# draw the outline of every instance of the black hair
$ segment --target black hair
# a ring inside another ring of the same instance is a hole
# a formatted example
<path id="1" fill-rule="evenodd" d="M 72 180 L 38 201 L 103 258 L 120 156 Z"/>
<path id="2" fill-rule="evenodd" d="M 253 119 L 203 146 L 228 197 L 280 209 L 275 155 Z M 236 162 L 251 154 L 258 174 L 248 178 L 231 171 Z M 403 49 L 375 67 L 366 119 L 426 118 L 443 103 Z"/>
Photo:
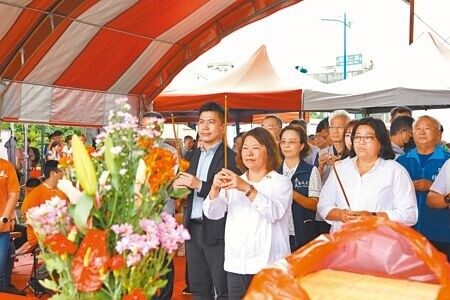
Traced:
<path id="1" fill-rule="evenodd" d="M 329 124 L 328 117 L 327 117 L 323 119 L 318 123 L 318 124 L 316 128 L 316 133 L 317 133 L 323 130 L 327 130 L 328 132 L 329 128 Z"/>
<path id="2" fill-rule="evenodd" d="M 195 139 L 190 135 L 185 135 L 187 136 L 184 136 L 183 140 L 184 142 L 190 139 L 193 140 Z"/>
<path id="3" fill-rule="evenodd" d="M 53 132 L 53 136 L 62 136 L 63 134 L 64 133 L 60 130 L 57 130 Z"/>
<path id="4" fill-rule="evenodd" d="M 393 136 L 395 135 L 403 129 L 408 129 L 412 130 L 414 121 L 414 120 L 415 119 L 410 116 L 404 115 L 403 115 L 396 117 L 392 122 L 390 128 L 390 135 Z"/>
<path id="5" fill-rule="evenodd" d="M 305 120 L 301 119 L 296 119 L 292 120 L 289 124 L 289 126 L 301 126 L 306 132 L 307 130 L 307 122 Z"/>
<path id="6" fill-rule="evenodd" d="M 73 136 L 74 135 L 70 134 L 65 138 L 65 142 L 68 143 L 69 143 L 70 139 L 71 140 Z"/>
<path id="7" fill-rule="evenodd" d="M 391 121 L 392 120 L 393 120 L 397 114 L 402 113 L 406 113 L 412 116 L 412 111 L 409 107 L 405 106 L 397 106 L 390 110 Z"/>
<path id="8" fill-rule="evenodd" d="M 308 142 L 308 137 L 306 131 L 302 128 L 304 127 L 293 125 L 289 125 L 285 127 L 281 131 L 280 135 L 280 139 L 285 131 L 292 130 L 290 131 L 295 131 L 299 137 L 300 141 L 300 143 L 304 144 L 304 145 L 303 149 L 299 152 L 300 158 L 304 158 L 309 155 L 311 151 L 311 147 Z"/>
<path id="9" fill-rule="evenodd" d="M 36 187 L 40 185 L 41 184 L 41 180 L 37 178 L 29 178 L 26 182 L 26 187 Z"/>
<path id="10" fill-rule="evenodd" d="M 153 111 L 151 111 L 143 113 L 141 119 L 146 118 L 156 118 L 163 119 L 163 115 L 161 113 Z"/>
<path id="11" fill-rule="evenodd" d="M 56 160 L 48 160 L 44 165 L 43 167 L 44 179 L 48 179 L 50 176 L 50 174 L 52 171 L 56 172 L 59 170 L 58 167 L 58 161 Z"/>
<path id="12" fill-rule="evenodd" d="M 369 126 L 375 130 L 375 136 L 380 144 L 381 148 L 378 156 L 384 159 L 394 159 L 395 156 L 387 129 L 383 121 L 382 120 L 370 117 L 366 117 L 361 119 L 354 125 L 351 138 L 352 142 L 352 148 L 350 152 L 350 157 L 355 157 L 356 155 L 354 148 L 354 137 L 357 130 L 359 126 L 365 125 Z"/>
<path id="13" fill-rule="evenodd" d="M 53 141 L 50 145 L 50 150 L 59 145 L 61 144 L 57 141 Z"/>
<path id="14" fill-rule="evenodd" d="M 263 119 L 263 121 L 267 119 L 272 119 L 276 120 L 276 121 L 280 127 L 281 129 L 283 125 L 283 123 L 282 119 L 278 116 L 273 114 L 268 114 L 270 115 L 266 115 Z"/>
<path id="15" fill-rule="evenodd" d="M 218 116 L 222 123 L 226 122 L 225 121 L 225 112 L 223 107 L 215 102 L 207 102 L 200 107 L 199 111 L 199 115 L 203 112 L 216 112 Z"/>

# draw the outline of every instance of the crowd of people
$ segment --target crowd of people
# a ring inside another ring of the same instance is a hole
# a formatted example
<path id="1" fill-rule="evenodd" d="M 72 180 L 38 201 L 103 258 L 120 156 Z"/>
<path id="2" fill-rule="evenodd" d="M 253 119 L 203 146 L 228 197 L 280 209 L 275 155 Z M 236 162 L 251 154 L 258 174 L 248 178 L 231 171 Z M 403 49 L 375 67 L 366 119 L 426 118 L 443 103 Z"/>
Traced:
<path id="1" fill-rule="evenodd" d="M 198 135 L 195 139 L 191 136 L 184 137 L 182 150 L 163 143 L 159 146 L 181 155 L 191 163 L 187 171 L 181 173 L 174 183 L 174 189 L 188 188 L 191 192 L 185 201 L 183 224 L 190 230 L 191 238 L 186 244 L 186 290 L 196 299 L 239 299 L 243 297 L 254 275 L 262 269 L 287 256 L 323 233 L 336 232 L 346 223 L 377 217 L 411 226 L 422 234 L 439 250 L 450 258 L 450 154 L 442 139 L 443 128 L 439 121 L 427 115 L 414 119 L 408 107 L 397 107 L 391 111 L 391 124 L 389 131 L 382 120 L 370 117 L 354 120 L 346 111 L 338 110 L 319 122 L 314 135 L 308 135 L 306 121 L 295 120 L 285 127 L 283 121 L 277 115 L 266 115 L 260 126 L 235 136 L 233 148 L 224 143 L 226 121 L 224 107 L 210 101 L 200 108 L 197 126 Z M 62 145 L 62 134 L 56 131 L 46 148 L 43 183 L 26 197 L 21 210 L 26 215 L 27 209 L 42 203 L 51 195 L 58 195 L 63 199 L 67 199 L 56 186 L 62 175 L 57 164 L 58 159 L 70 154 L 70 136 L 66 136 L 66 145 Z M 0 205 L 3 215 L 0 225 L 0 268 L 4 268 L 7 260 L 2 246 L 9 241 L 9 225 L 18 197 L 18 184 L 10 174 L 15 169 L 0 159 Z M 170 299 L 173 291 L 173 263 L 167 276 L 168 284 L 158 295 L 158 299 Z M 141 116 L 141 126 L 146 126 L 146 118 L 163 116 L 153 112 Z M 171 214 L 175 214 L 175 203 L 169 198 L 165 210 Z M 4 276 L 0 278 L 0 290 L 4 290 L 8 280 Z M 28 228 L 28 241 L 34 243 L 32 230 Z"/>
<path id="2" fill-rule="evenodd" d="M 306 121 L 296 119 L 283 129 L 283 121 L 277 115 L 268 115 L 263 119 L 261 126 L 236 136 L 233 148 L 228 149 L 226 167 L 224 160 L 225 153 L 223 139 L 225 125 L 223 108 L 215 103 L 208 103 L 201 108 L 198 124 L 198 134 L 203 143 L 201 147 L 186 152 L 185 158 L 191 162 L 190 168 L 177 179 L 175 188 L 191 188 L 183 223 L 190 229 L 192 239 L 186 243 L 190 289 L 195 299 L 239 299 L 244 296 L 254 274 L 304 245 L 322 233 L 335 232 L 344 224 L 377 217 L 411 226 L 421 233 L 439 250 L 450 258 L 450 179 L 449 149 L 441 142 L 443 128 L 437 119 L 425 115 L 414 120 L 408 107 L 397 107 L 391 111 L 391 126 L 389 131 L 382 120 L 370 117 L 354 120 L 343 110 L 335 111 L 319 123 L 313 137 L 307 135 Z"/>

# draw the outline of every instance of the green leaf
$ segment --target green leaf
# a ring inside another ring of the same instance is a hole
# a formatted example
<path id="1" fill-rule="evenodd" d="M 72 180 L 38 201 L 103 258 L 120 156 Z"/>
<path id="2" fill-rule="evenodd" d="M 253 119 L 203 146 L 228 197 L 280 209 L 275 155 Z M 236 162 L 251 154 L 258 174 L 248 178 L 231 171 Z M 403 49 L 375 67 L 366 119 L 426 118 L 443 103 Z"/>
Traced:
<path id="1" fill-rule="evenodd" d="M 171 190 L 169 193 L 170 198 L 174 199 L 178 199 L 182 198 L 190 193 L 190 190 L 186 188 L 182 188 L 184 189 Z"/>
<path id="2" fill-rule="evenodd" d="M 93 206 L 93 197 L 88 195 L 84 192 L 83 192 L 81 196 L 76 205 L 74 213 L 74 220 L 75 224 L 78 228 L 83 234 L 86 234 L 87 228 L 87 221 L 90 214 L 90 212 Z"/>
<path id="3" fill-rule="evenodd" d="M 44 279 L 39 281 L 41 285 L 50 290 L 54 291 L 58 291 L 58 284 L 54 281 L 48 279 Z"/>
<path id="4" fill-rule="evenodd" d="M 56 294 L 54 295 L 49 299 L 52 300 L 73 300 L 71 299 L 73 298 L 68 295 L 60 294 Z"/>
<path id="5" fill-rule="evenodd" d="M 116 160 L 115 159 L 114 154 L 110 151 L 113 147 L 112 139 L 108 134 L 105 139 L 105 145 L 104 160 L 107 168 L 111 175 L 111 182 L 113 186 L 113 187 L 118 188 L 119 186 L 119 181 L 118 164 Z"/>

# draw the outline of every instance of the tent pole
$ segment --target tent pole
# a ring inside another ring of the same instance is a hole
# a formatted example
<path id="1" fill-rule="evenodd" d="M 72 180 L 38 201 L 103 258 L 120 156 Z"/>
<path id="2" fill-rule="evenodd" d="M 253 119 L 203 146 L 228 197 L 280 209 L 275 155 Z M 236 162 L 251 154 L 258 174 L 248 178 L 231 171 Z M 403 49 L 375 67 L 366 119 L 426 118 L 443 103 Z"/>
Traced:
<path id="1" fill-rule="evenodd" d="M 29 155 L 28 151 L 29 147 L 28 140 L 28 124 L 26 123 L 24 123 L 24 148 L 23 153 L 25 161 L 24 180 L 25 184 L 27 182 L 29 173 L 30 166 L 29 165 Z"/>
<path id="2" fill-rule="evenodd" d="M 240 110 L 236 110 L 236 134 L 237 136 L 240 132 Z"/>

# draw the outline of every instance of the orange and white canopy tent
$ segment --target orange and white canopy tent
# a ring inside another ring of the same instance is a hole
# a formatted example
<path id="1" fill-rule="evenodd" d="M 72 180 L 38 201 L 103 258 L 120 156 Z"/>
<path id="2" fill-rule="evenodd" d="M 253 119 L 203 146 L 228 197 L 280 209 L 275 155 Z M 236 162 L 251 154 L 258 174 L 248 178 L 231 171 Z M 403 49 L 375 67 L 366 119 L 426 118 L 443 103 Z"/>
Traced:
<path id="1" fill-rule="evenodd" d="M 261 46 L 247 61 L 221 78 L 205 85 L 186 90 L 177 90 L 164 92 L 157 96 L 153 101 L 153 106 L 154 110 L 162 113 L 187 112 L 198 110 L 201 105 L 209 101 L 213 101 L 224 105 L 227 98 L 227 108 L 233 111 L 240 111 L 241 115 L 250 114 L 267 111 L 299 111 L 301 108 L 301 101 L 302 89 L 298 86 L 289 83 L 278 76 L 271 63 L 265 46 Z"/>
<path id="2" fill-rule="evenodd" d="M 146 104 L 160 93 L 183 67 L 216 44 L 224 37 L 237 29 L 302 0 L 122 0 L 118 1 L 100 0 L 23 0 L 5 1 L 0 3 L 0 63 L 1 95 L 0 116 L 2 120 L 28 122 L 93 126 L 100 126 L 106 123 L 108 111 L 116 98 L 127 96 L 136 114 L 145 109 Z"/>

